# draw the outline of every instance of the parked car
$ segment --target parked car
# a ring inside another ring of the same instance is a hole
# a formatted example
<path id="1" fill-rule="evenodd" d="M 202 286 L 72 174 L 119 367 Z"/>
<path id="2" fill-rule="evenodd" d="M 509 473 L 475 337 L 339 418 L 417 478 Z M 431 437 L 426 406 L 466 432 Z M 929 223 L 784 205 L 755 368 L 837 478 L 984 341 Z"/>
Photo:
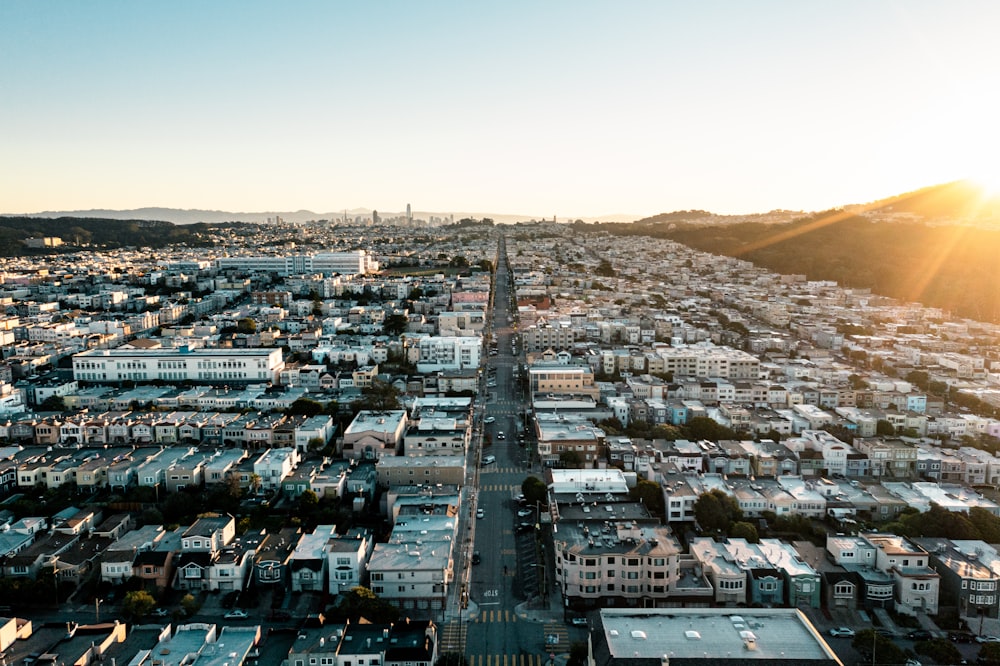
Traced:
<path id="1" fill-rule="evenodd" d="M 533 510 L 529 508 L 525 508 L 518 510 L 517 517 L 525 517 L 533 515 Z"/>
<path id="2" fill-rule="evenodd" d="M 535 524 L 531 522 L 520 522 L 516 527 L 516 532 L 522 532 L 533 531 L 535 528 Z"/>
<path id="3" fill-rule="evenodd" d="M 907 635 L 908 638 L 914 640 L 930 640 L 934 637 L 930 631 L 922 629 L 918 629 L 916 630 L 910 631 Z"/>
<path id="4" fill-rule="evenodd" d="M 475 551 L 472 555 L 472 557 L 471 561 L 473 565 L 477 565 L 481 563 L 481 556 L 479 551 Z"/>
<path id="5" fill-rule="evenodd" d="M 856 632 L 852 629 L 847 627 L 837 627 L 835 628 L 831 628 L 829 631 L 830 636 L 835 637 L 854 637 Z"/>
<path id="6" fill-rule="evenodd" d="M 225 619 L 245 619 L 249 616 L 246 611 L 240 609 L 236 609 L 226 613 L 224 616 Z"/>
<path id="7" fill-rule="evenodd" d="M 492 424 L 496 421 L 495 417 L 491 416 L 484 418 L 484 423 L 488 424 Z"/>
<path id="8" fill-rule="evenodd" d="M 976 636 L 975 640 L 979 643 L 1000 643 L 1000 637 L 996 636 L 988 635 L 982 636 Z"/>
<path id="9" fill-rule="evenodd" d="M 887 628 L 881 627 L 875 627 L 874 630 L 875 633 L 883 636 L 892 638 L 896 636 L 895 632 Z"/>
<path id="10" fill-rule="evenodd" d="M 477 508 L 476 513 L 477 520 L 478 519 L 483 519 L 485 516 L 484 509 L 482 508 Z"/>
<path id="11" fill-rule="evenodd" d="M 272 611 L 271 616 L 272 620 L 277 621 L 286 621 L 291 619 L 291 613 L 288 611 L 279 609 Z"/>
<path id="12" fill-rule="evenodd" d="M 963 631 L 952 631 L 948 633 L 948 637 L 952 642 L 961 643 L 971 643 L 975 642 L 975 636 L 971 632 Z"/>
<path id="13" fill-rule="evenodd" d="M 585 627 L 588 626 L 587 618 L 581 617 L 575 617 L 570 620 L 570 623 L 574 626 L 581 626 Z"/>

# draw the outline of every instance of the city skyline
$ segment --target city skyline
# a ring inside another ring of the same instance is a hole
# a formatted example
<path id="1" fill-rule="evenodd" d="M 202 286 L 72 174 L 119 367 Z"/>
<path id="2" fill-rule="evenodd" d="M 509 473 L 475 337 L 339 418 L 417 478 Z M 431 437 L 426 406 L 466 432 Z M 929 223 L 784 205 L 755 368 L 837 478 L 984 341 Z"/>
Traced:
<path id="1" fill-rule="evenodd" d="M 304 2 L 279 7 L 259 2 L 153 5 L 54 2 L 0 5 L 0 51 L 11 66 L 0 70 L 0 85 L 8 101 L 0 110 L 8 134 L 0 167 L 2 213 L 153 207 L 245 211 L 401 210 L 400 202 L 419 201 L 420 210 L 487 211 L 563 219 L 702 209 L 724 214 L 820 209 L 872 200 L 951 180 L 970 177 L 995 188 L 1000 182 L 995 160 L 1000 134 L 991 118 L 997 95 L 987 86 L 1000 50 L 990 33 L 1000 9 L 985 2 L 936 3 L 887 1 L 826 6 L 777 1 L 746 5 L 724 1 L 695 6 L 641 1 L 613 7 L 593 2 L 470 6 L 454 3 L 356 5 Z"/>

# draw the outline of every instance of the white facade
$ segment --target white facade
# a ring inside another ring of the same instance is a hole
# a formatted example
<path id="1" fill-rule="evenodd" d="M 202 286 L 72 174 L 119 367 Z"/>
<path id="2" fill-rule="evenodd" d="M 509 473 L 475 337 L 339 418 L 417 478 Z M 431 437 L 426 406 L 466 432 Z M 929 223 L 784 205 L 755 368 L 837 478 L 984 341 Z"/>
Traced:
<path id="1" fill-rule="evenodd" d="M 418 353 L 417 364 L 417 370 L 422 373 L 449 370 L 477 369 L 481 361 L 482 342 L 480 337 L 429 337 L 421 338 L 417 344 Z"/>
<path id="2" fill-rule="evenodd" d="M 299 451 L 295 448 L 277 448 L 265 451 L 253 464 L 254 472 L 261 479 L 261 487 L 265 489 L 274 489 L 280 487 L 282 481 L 297 468 L 300 461 Z"/>
<path id="3" fill-rule="evenodd" d="M 284 366 L 281 349 L 193 349 L 183 347 L 178 349 L 123 350 L 91 350 L 73 355 L 73 368 L 74 380 L 98 383 L 114 383 L 128 380 L 140 382 L 158 380 L 172 382 L 188 381 L 207 382 L 277 382 L 278 374 Z"/>

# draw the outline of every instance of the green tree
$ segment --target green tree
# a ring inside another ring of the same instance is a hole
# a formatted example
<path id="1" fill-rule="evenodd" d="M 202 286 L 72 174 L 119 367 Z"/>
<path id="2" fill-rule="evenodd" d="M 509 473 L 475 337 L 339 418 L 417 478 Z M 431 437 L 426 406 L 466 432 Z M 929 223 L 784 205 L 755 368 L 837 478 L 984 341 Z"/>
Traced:
<path id="1" fill-rule="evenodd" d="M 200 604 L 196 598 L 192 594 L 188 593 L 182 597 L 180 602 L 182 610 L 187 617 L 190 617 L 197 613 L 200 608 Z"/>
<path id="2" fill-rule="evenodd" d="M 376 624 L 385 624 L 397 621 L 401 612 L 397 607 L 379 598 L 369 588 L 358 585 L 345 594 L 342 602 L 337 611 L 343 618 L 355 621 L 362 617 Z"/>
<path id="3" fill-rule="evenodd" d="M 584 461 L 582 456 L 579 452 L 572 450 L 566 450 L 559 453 L 559 460 L 562 465 L 567 468 L 580 468 Z"/>
<path id="4" fill-rule="evenodd" d="M 759 538 L 758 530 L 755 525 L 749 522 L 743 521 L 736 521 L 731 524 L 728 534 L 729 538 L 742 538 L 751 543 L 759 543 Z"/>
<path id="5" fill-rule="evenodd" d="M 527 503 L 532 504 L 538 503 L 547 504 L 547 489 L 545 483 L 537 477 L 528 475 L 522 483 L 521 487 L 521 491 L 524 496 Z"/>
<path id="6" fill-rule="evenodd" d="M 383 331 L 386 335 L 395 336 L 399 336 L 407 330 L 408 320 L 405 314 L 394 313 L 385 317 L 382 325 Z"/>
<path id="7" fill-rule="evenodd" d="M 39 406 L 39 409 L 45 411 L 66 411 L 66 406 L 63 397 L 55 395 L 47 397 Z"/>
<path id="8" fill-rule="evenodd" d="M 370 383 L 370 385 L 362 389 L 362 398 L 357 403 L 360 409 L 366 409 L 375 412 L 385 412 L 399 408 L 399 391 L 391 383 L 376 379 Z"/>
<path id="9" fill-rule="evenodd" d="M 252 334 L 256 332 L 257 328 L 257 323 L 253 318 L 249 317 L 239 319 L 236 327 L 238 332 L 248 334 Z"/>
<path id="10" fill-rule="evenodd" d="M 633 501 L 640 501 L 652 514 L 662 518 L 664 515 L 664 497 L 662 487 L 657 483 L 643 479 L 639 479 L 636 484 L 630 491 L 630 496 Z"/>
<path id="11" fill-rule="evenodd" d="M 893 437 L 896 433 L 895 427 L 888 421 L 883 419 L 879 419 L 876 424 L 876 435 L 882 437 Z"/>
<path id="12" fill-rule="evenodd" d="M 319 504 L 319 500 L 316 492 L 310 489 L 306 489 L 301 493 L 297 499 L 297 504 L 299 513 L 308 515 L 315 511 Z"/>
<path id="13" fill-rule="evenodd" d="M 682 429 L 687 434 L 688 439 L 697 440 L 702 440 L 717 441 L 725 439 L 736 439 L 737 435 L 733 430 L 720 424 L 708 417 L 695 417 L 688 422 Z"/>
<path id="14" fill-rule="evenodd" d="M 693 508 L 694 515 L 700 527 L 706 532 L 712 532 L 719 531 L 724 534 L 728 532 L 733 521 L 742 519 L 742 511 L 734 498 L 719 489 L 715 489 L 703 494 L 695 501 Z"/>
<path id="15" fill-rule="evenodd" d="M 981 646 L 976 663 L 981 664 L 985 664 L 989 666 L 1000 666 L 1000 643 L 986 643 Z M 941 662 L 944 663 L 959 663 L 956 661 L 951 662 Z"/>
<path id="16" fill-rule="evenodd" d="M 144 590 L 126 592 L 122 602 L 122 611 L 125 616 L 136 619 L 146 615 L 156 606 L 156 601 L 153 596 Z"/>
<path id="17" fill-rule="evenodd" d="M 941 664 L 957 664 L 961 663 L 962 655 L 958 648 L 948 639 L 937 638 L 925 641 L 918 641 L 914 646 L 914 651 L 918 654 L 928 656 L 934 663 Z"/>
<path id="18" fill-rule="evenodd" d="M 324 408 L 321 402 L 307 398 L 297 398 L 288 408 L 286 413 L 290 415 L 296 415 L 315 416 L 323 413 Z"/>

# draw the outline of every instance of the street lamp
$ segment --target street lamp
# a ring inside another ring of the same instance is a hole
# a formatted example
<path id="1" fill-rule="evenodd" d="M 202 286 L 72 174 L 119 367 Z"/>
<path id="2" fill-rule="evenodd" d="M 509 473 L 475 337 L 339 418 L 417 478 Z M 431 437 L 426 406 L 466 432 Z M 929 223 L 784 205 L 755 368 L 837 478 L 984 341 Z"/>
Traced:
<path id="1" fill-rule="evenodd" d="M 100 606 L 103 602 L 103 600 L 99 598 L 95 598 L 95 624 L 100 624 L 100 612 L 99 610 Z"/>

